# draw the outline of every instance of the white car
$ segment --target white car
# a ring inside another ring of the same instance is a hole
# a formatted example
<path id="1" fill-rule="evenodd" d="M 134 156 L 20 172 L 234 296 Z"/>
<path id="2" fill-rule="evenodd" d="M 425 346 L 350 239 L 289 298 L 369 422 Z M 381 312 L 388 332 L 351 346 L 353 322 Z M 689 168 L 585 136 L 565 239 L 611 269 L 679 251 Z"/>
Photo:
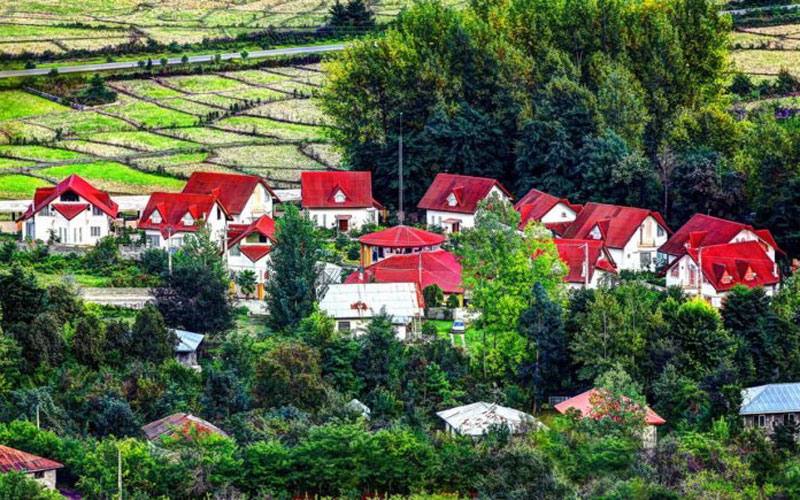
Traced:
<path id="1" fill-rule="evenodd" d="M 457 320 L 453 322 L 451 329 L 451 333 L 456 334 L 464 334 L 465 332 L 466 326 L 464 321 L 462 320 Z"/>

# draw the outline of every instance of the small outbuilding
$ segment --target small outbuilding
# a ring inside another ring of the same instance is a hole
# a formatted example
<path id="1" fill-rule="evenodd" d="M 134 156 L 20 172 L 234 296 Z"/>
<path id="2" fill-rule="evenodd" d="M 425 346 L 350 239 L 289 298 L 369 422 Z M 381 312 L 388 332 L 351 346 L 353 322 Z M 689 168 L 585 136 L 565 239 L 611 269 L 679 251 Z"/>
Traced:
<path id="1" fill-rule="evenodd" d="M 444 421 L 448 431 L 456 434 L 477 437 L 484 435 L 493 426 L 506 426 L 512 434 L 522 433 L 528 430 L 538 430 L 546 427 L 536 418 L 524 412 L 492 403 L 482 402 L 477 402 L 472 404 L 456 407 L 436 413 Z"/>
<path id="2" fill-rule="evenodd" d="M 224 437 L 229 437 L 226 433 L 206 420 L 200 418 L 186 413 L 177 413 L 150 423 L 142 427 L 142 430 L 149 441 L 157 443 L 162 441 L 163 437 L 171 437 L 178 435 L 188 438 L 195 432 L 199 435 L 206 435 L 215 434 Z"/>
<path id="3" fill-rule="evenodd" d="M 174 331 L 179 340 L 175 352 L 175 359 L 180 363 L 185 366 L 199 370 L 200 368 L 197 362 L 197 352 L 205 336 L 202 334 L 176 329 Z"/>
<path id="4" fill-rule="evenodd" d="M 62 468 L 63 464 L 6 446 L 0 445 L 0 473 L 13 472 L 20 472 L 33 479 L 45 487 L 52 490 L 56 489 L 57 469 Z"/>
<path id="5" fill-rule="evenodd" d="M 748 388 L 741 391 L 742 401 L 739 412 L 743 420 L 743 427 L 748 428 L 760 427 L 771 433 L 778 424 L 798 423 L 800 419 L 800 383 L 780 383 L 757 386 Z"/>
<path id="6" fill-rule="evenodd" d="M 426 251 L 435 251 L 441 249 L 441 245 L 446 239 L 444 235 L 439 234 L 403 225 L 400 225 L 362 236 L 358 239 L 361 246 L 361 266 L 366 267 L 389 256 L 418 253 Z"/>

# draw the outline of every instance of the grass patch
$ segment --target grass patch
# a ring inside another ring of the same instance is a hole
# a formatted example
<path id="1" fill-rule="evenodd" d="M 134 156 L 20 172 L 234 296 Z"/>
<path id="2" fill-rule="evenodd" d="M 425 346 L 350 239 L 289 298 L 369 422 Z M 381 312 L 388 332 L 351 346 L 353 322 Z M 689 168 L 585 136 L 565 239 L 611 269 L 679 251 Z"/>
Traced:
<path id="1" fill-rule="evenodd" d="M 143 131 L 134 131 L 132 132 L 104 133 L 93 135 L 91 139 L 110 143 L 125 147 L 129 147 L 149 151 L 159 151 L 169 149 L 198 147 L 196 144 Z"/>
<path id="2" fill-rule="evenodd" d="M 0 198 L 11 199 L 22 199 L 31 198 L 36 188 L 52 185 L 44 180 L 23 175 L 14 174 L 10 175 L 0 176 Z"/>
<path id="3" fill-rule="evenodd" d="M 0 153 L 19 158 L 41 161 L 61 161 L 85 158 L 85 155 L 72 151 L 61 149 L 31 145 L 5 145 L 0 147 Z"/>
<path id="4" fill-rule="evenodd" d="M 42 170 L 41 174 L 58 178 L 64 178 L 72 174 L 76 174 L 90 181 L 99 181 L 117 192 L 147 192 L 157 189 L 178 190 L 183 187 L 184 182 L 176 179 L 141 172 L 122 164 L 113 162 L 95 162 L 97 163 L 62 165 Z"/>
<path id="5" fill-rule="evenodd" d="M 167 127 L 193 126 L 198 121 L 197 117 L 184 113 L 160 107 L 152 103 L 143 101 L 139 101 L 113 108 L 109 108 L 109 113 L 127 118 L 148 127 L 160 128 Z"/>
<path id="6" fill-rule="evenodd" d="M 745 73 L 755 73 L 762 74 L 777 75 L 781 67 L 785 67 L 791 72 L 796 75 L 800 75 L 800 51 L 778 50 L 774 51 L 766 50 L 742 50 L 730 52 L 731 58 L 738 70 Z"/>
<path id="7" fill-rule="evenodd" d="M 0 91 L 0 120 L 4 120 L 37 115 L 68 110 L 69 108 L 43 98 L 18 90 Z"/>
<path id="8" fill-rule="evenodd" d="M 190 76 L 185 76 L 169 78 L 167 81 L 170 85 L 177 87 L 186 92 L 194 93 L 207 92 L 229 91 L 248 86 L 243 83 L 213 75 L 192 75 Z"/>

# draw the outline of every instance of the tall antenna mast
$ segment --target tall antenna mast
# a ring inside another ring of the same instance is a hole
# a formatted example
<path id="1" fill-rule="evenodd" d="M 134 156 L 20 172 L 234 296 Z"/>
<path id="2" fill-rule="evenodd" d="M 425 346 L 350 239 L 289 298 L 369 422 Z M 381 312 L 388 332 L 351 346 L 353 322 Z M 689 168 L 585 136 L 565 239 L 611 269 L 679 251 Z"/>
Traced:
<path id="1" fill-rule="evenodd" d="M 403 182 L 404 182 L 403 167 L 403 114 L 401 111 L 400 116 L 400 126 L 399 149 L 399 203 L 398 220 L 400 224 L 404 223 L 405 216 L 404 211 Z"/>

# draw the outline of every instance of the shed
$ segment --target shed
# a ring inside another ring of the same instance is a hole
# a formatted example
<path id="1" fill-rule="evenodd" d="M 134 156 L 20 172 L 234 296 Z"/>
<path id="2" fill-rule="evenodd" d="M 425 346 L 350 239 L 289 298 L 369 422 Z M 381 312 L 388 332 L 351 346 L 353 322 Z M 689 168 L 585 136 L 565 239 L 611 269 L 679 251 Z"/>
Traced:
<path id="1" fill-rule="evenodd" d="M 202 334 L 176 329 L 174 331 L 178 339 L 175 352 L 175 357 L 178 362 L 185 366 L 197 369 L 200 368 L 197 362 L 197 351 L 205 336 Z"/>
<path id="2" fill-rule="evenodd" d="M 478 402 L 467 405 L 461 406 L 438 412 L 436 413 L 445 423 L 448 430 L 454 433 L 476 437 L 484 435 L 492 425 L 505 425 L 513 433 L 520 433 L 530 429 L 538 430 L 546 427 L 539 420 L 524 412 L 492 403 L 482 402 Z"/>
<path id="3" fill-rule="evenodd" d="M 741 393 L 742 401 L 739 412 L 743 419 L 744 428 L 759 427 L 770 431 L 777 425 L 783 423 L 797 423 L 800 418 L 800 383 L 780 383 L 757 386 L 743 389 Z"/>
<path id="4" fill-rule="evenodd" d="M 229 436 L 223 431 L 209 422 L 193 415 L 184 413 L 177 413 L 149 423 L 141 428 L 147 439 L 153 442 L 160 442 L 163 437 L 171 437 L 179 434 L 187 438 L 189 437 L 192 430 L 202 435 L 216 434 L 227 438 Z"/>
<path id="5" fill-rule="evenodd" d="M 4 473 L 13 471 L 23 473 L 49 489 L 55 489 L 56 485 L 56 473 L 57 469 L 62 468 L 63 464 L 6 446 L 0 445 L 0 472 Z"/>

